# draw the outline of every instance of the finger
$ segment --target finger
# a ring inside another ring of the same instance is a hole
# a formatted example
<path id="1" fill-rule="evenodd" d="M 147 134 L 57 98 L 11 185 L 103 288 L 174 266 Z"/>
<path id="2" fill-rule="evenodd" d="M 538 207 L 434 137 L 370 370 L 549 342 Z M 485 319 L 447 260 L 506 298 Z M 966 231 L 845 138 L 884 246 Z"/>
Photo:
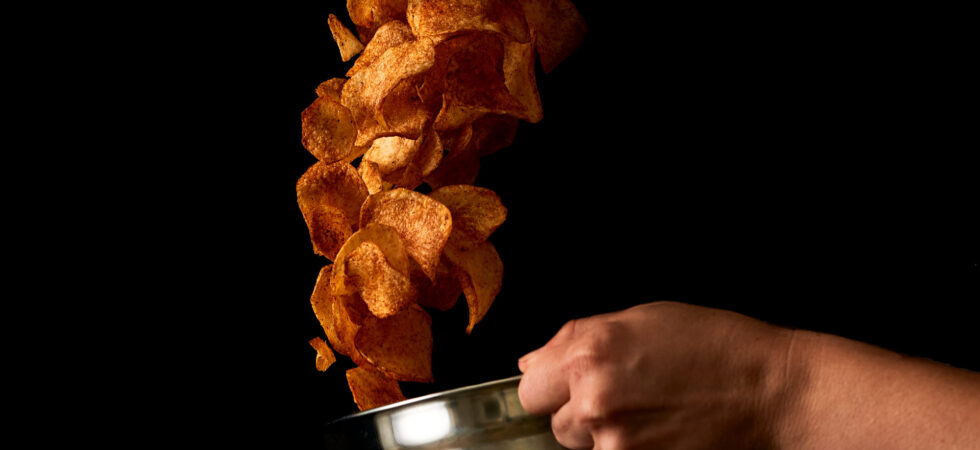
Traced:
<path id="1" fill-rule="evenodd" d="M 576 326 L 581 320 L 576 321 L 569 321 L 543 346 L 525 355 L 519 359 L 518 364 L 519 368 L 523 373 L 526 369 L 526 367 L 534 357 L 538 355 L 542 350 L 552 348 L 566 342 L 574 335 Z"/>
<path id="2" fill-rule="evenodd" d="M 580 419 L 582 418 L 581 411 L 577 410 L 580 406 L 572 402 L 563 405 L 552 417 L 552 430 L 557 441 L 563 446 L 570 449 L 590 449 L 594 447 L 594 442 L 591 429 L 588 423 Z"/>
<path id="3" fill-rule="evenodd" d="M 525 369 L 518 390 L 519 398 L 524 409 L 533 414 L 547 414 L 555 411 L 569 400 L 569 393 L 568 374 L 562 370 L 563 365 L 564 347 L 541 348 L 532 359 L 526 362 Z"/>

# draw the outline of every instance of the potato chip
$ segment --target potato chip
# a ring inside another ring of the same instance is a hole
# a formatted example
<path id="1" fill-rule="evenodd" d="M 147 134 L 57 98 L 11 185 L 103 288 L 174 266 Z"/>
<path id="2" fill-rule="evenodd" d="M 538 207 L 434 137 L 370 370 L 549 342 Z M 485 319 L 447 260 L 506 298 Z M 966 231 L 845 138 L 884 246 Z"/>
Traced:
<path id="1" fill-rule="evenodd" d="M 373 317 L 359 296 L 354 295 L 333 295 L 331 302 L 331 314 L 333 318 L 336 342 L 328 334 L 328 338 L 335 351 L 349 357 L 357 366 L 372 367 L 371 363 L 363 356 L 356 346 L 356 336 L 363 326 L 367 317 Z"/>
<path id="2" fill-rule="evenodd" d="M 481 156 L 485 156 L 503 148 L 510 146 L 515 138 L 518 126 L 518 119 L 512 116 L 500 114 L 485 114 L 474 120 L 471 126 L 471 144 L 477 153 Z"/>
<path id="3" fill-rule="evenodd" d="M 469 185 L 452 185 L 441 187 L 431 192 L 429 196 L 447 207 L 452 215 L 453 227 L 450 239 L 462 239 L 471 242 L 485 241 L 505 220 L 507 215 L 507 210 L 496 193 L 490 189 Z"/>
<path id="4" fill-rule="evenodd" d="M 434 171 L 424 178 L 425 182 L 434 189 L 447 185 L 468 184 L 473 184 L 476 180 L 478 176 L 480 168 L 479 154 L 473 145 L 468 145 L 462 148 L 451 149 L 443 157 L 438 167 Z"/>
<path id="5" fill-rule="evenodd" d="M 364 46 L 352 32 L 333 14 L 328 14 L 328 25 L 335 41 L 340 51 L 341 57 L 344 62 L 348 61 L 363 50 Z"/>
<path id="6" fill-rule="evenodd" d="M 323 339 L 319 337 L 316 337 L 309 341 L 309 344 L 316 350 L 317 354 L 315 362 L 317 371 L 323 372 L 336 361 L 336 357 L 332 350 L 327 345 Z"/>
<path id="7" fill-rule="evenodd" d="M 366 316 L 364 324 L 358 332 L 355 339 L 355 346 L 368 361 L 378 370 L 391 378 L 402 381 L 432 382 L 431 362 L 432 344 L 431 317 L 419 305 L 413 305 L 388 318 L 377 318 L 371 315 Z"/>
<path id="8" fill-rule="evenodd" d="M 353 159 L 352 155 L 357 134 L 352 114 L 348 109 L 328 96 L 320 96 L 301 113 L 302 132 L 301 139 L 302 145 L 315 157 L 319 160 L 328 163 L 339 161 L 349 161 Z"/>
<path id="9" fill-rule="evenodd" d="M 406 20 L 406 0 L 347 0 L 347 8 L 351 19 L 357 29 L 362 42 L 368 42 L 374 39 L 376 31 L 380 31 L 379 27 L 393 20 L 399 20 L 403 22 Z"/>
<path id="10" fill-rule="evenodd" d="M 346 371 L 346 377 L 354 400 L 360 411 L 366 410 L 398 402 L 406 399 L 401 390 L 397 381 L 386 377 L 380 373 L 366 368 L 357 367 Z"/>
<path id="11" fill-rule="evenodd" d="M 403 21 L 397 20 L 392 20 L 380 26 L 370 41 L 368 41 L 363 51 L 345 75 L 350 77 L 357 72 L 373 63 L 387 50 L 394 47 L 409 41 L 416 40 L 409 26 Z"/>
<path id="12" fill-rule="evenodd" d="M 311 306 L 318 321 L 331 342 L 336 342 L 338 341 L 334 323 L 334 319 L 332 309 L 332 295 L 330 287 L 330 282 L 333 265 L 323 266 L 318 274 L 313 292 L 311 296 Z"/>
<path id="13" fill-rule="evenodd" d="M 437 309 L 441 311 L 447 311 L 453 307 L 463 292 L 456 273 L 458 269 L 443 256 L 437 268 L 435 281 L 430 280 L 420 271 L 412 271 L 412 283 L 419 288 L 418 302 L 420 306 Z"/>
<path id="14" fill-rule="evenodd" d="M 319 84 L 315 92 L 320 97 L 326 97 L 339 104 L 342 89 L 347 80 L 346 78 L 332 78 Z"/>
<path id="15" fill-rule="evenodd" d="M 570 0 L 520 0 L 528 25 L 535 37 L 535 44 L 544 73 L 551 73 L 558 64 L 565 59 L 581 45 L 588 31 L 588 27 L 582 16 Z"/>
<path id="16" fill-rule="evenodd" d="M 342 245 L 353 232 L 357 230 L 360 207 L 367 196 L 367 189 L 357 172 L 349 163 L 342 161 L 330 164 L 321 161 L 312 165 L 301 177 L 297 183 L 297 201 L 309 230 L 315 253 L 333 260 Z"/>
<path id="17" fill-rule="evenodd" d="M 335 294 L 354 294 L 356 291 L 355 287 L 347 283 L 346 264 L 348 255 L 352 253 L 364 242 L 372 242 L 382 251 L 388 264 L 395 270 L 405 276 L 410 276 L 409 255 L 406 247 L 403 243 L 401 236 L 395 228 L 382 223 L 367 223 L 349 238 L 338 251 L 331 275 L 331 291 Z"/>
<path id="18" fill-rule="evenodd" d="M 435 277 L 435 270 L 444 245 L 448 239 L 452 226 L 450 211 L 442 204 L 421 193 L 401 188 L 397 188 L 369 196 L 364 202 L 361 209 L 360 222 L 363 226 L 373 222 L 384 224 L 393 227 L 401 237 L 408 253 L 420 266 L 423 271 L 432 281 Z"/>
<path id="19" fill-rule="evenodd" d="M 435 126 L 437 130 L 449 129 L 471 121 L 486 112 L 524 116 L 526 112 L 523 104 L 511 94 L 506 85 L 502 68 L 504 56 L 504 45 L 500 37 L 490 33 L 473 33 L 466 38 L 470 42 L 452 54 L 445 77 L 442 109 L 436 117 Z"/>
<path id="20" fill-rule="evenodd" d="M 423 73 L 430 68 L 434 60 L 434 42 L 426 39 L 405 42 L 387 50 L 374 62 L 358 71 L 345 83 L 341 95 L 341 103 L 351 111 L 354 121 L 358 128 L 372 120 L 377 120 L 376 116 L 381 107 L 383 101 L 402 81 Z"/>
<path id="21" fill-rule="evenodd" d="M 413 189 L 422 183 L 422 179 L 436 169 L 442 157 L 442 147 L 437 134 L 431 130 L 427 133 L 414 140 L 398 137 L 389 137 L 379 138 L 374 141 L 371 148 L 366 152 L 362 161 L 368 161 L 377 164 L 383 180 L 395 186 L 409 189 Z"/>
<path id="22" fill-rule="evenodd" d="M 369 241 L 364 241 L 346 258 L 346 267 L 347 281 L 354 286 L 372 314 L 376 317 L 381 318 L 391 317 L 409 305 L 415 303 L 418 297 L 418 291 L 412 284 L 408 275 L 401 273 L 389 264 L 382 250 L 375 244 Z"/>
<path id="23" fill-rule="evenodd" d="M 379 165 L 372 161 L 362 159 L 357 169 L 359 174 L 366 185 L 369 195 L 380 192 L 385 189 L 385 187 L 380 170 Z"/>
<path id="24" fill-rule="evenodd" d="M 406 12 L 407 21 L 417 37 L 425 37 L 459 33 L 463 31 L 489 31 L 503 34 L 519 42 L 528 42 L 530 38 L 529 30 L 520 4 L 512 0 L 409 0 Z"/>
<path id="25" fill-rule="evenodd" d="M 380 107 L 373 116 L 365 116 L 359 126 L 359 132 L 354 145 L 369 148 L 376 138 L 395 136 L 416 139 L 422 135 L 426 125 L 434 115 L 436 111 L 429 111 L 419 96 L 416 86 L 418 78 L 414 77 L 403 80 L 390 91 L 382 101 Z"/>
<path id="26" fill-rule="evenodd" d="M 532 123 L 538 123 L 543 117 L 543 109 L 537 86 L 535 74 L 535 54 L 533 41 L 528 43 L 506 42 L 502 64 L 505 85 L 510 94 L 522 104 L 524 112 L 517 114 L 520 118 Z"/>
<path id="27" fill-rule="evenodd" d="M 467 328 L 467 333 L 471 333 L 475 325 L 483 319 L 494 300 L 501 290 L 503 277 L 503 264 L 495 248 L 490 242 L 486 241 L 474 244 L 470 243 L 463 244 L 453 241 L 445 247 L 446 258 L 460 269 L 457 274 L 469 307 L 469 322 Z"/>

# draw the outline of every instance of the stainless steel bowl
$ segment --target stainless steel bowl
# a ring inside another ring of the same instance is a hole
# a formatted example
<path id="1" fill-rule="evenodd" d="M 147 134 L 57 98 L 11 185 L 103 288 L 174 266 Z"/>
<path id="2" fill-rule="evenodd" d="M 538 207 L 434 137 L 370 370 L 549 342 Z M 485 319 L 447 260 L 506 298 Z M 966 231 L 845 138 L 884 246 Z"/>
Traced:
<path id="1" fill-rule="evenodd" d="M 521 406 L 518 395 L 519 376 L 432 394 L 365 411 L 336 420 L 327 426 L 326 441 L 328 449 L 495 449 L 520 450 L 529 449 L 562 449 L 555 439 L 550 427 L 550 417 L 529 414 Z"/>

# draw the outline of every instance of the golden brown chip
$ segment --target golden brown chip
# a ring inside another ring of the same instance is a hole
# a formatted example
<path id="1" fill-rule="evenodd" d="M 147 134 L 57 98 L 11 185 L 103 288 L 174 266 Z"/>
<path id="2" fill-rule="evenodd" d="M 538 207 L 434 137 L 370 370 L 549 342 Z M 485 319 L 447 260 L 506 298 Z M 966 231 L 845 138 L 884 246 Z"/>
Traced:
<path id="1" fill-rule="evenodd" d="M 391 317 L 409 305 L 415 303 L 418 297 L 418 291 L 412 284 L 409 276 L 398 271 L 389 264 L 382 250 L 375 244 L 369 241 L 365 241 L 358 246 L 348 257 L 346 261 L 346 271 L 349 283 L 354 286 L 372 314 L 376 317 L 381 318 Z"/>
<path id="2" fill-rule="evenodd" d="M 397 187 L 413 189 L 422 183 L 422 179 L 436 169 L 442 157 L 442 147 L 437 134 L 431 130 L 415 140 L 399 137 L 389 137 L 379 138 L 374 141 L 370 149 L 366 152 L 362 161 L 369 161 L 377 164 L 383 180 Z"/>
<path id="3" fill-rule="evenodd" d="M 442 108 L 436 118 L 434 127 L 438 130 L 450 129 L 472 121 L 486 112 L 515 115 L 521 117 L 526 115 L 525 106 L 507 89 L 502 68 L 504 56 L 504 45 L 500 37 L 492 33 L 473 33 L 457 38 L 468 42 L 452 54 L 445 77 Z"/>
<path id="4" fill-rule="evenodd" d="M 371 363 L 364 357 L 355 345 L 356 336 L 364 324 L 366 318 L 372 316 L 360 296 L 355 295 L 333 295 L 331 305 L 331 313 L 333 318 L 336 337 L 336 342 L 328 334 L 328 339 L 335 350 L 339 353 L 348 356 L 356 365 L 364 367 L 372 367 Z"/>
<path id="5" fill-rule="evenodd" d="M 367 188 L 369 194 L 374 194 L 380 192 L 385 189 L 385 188 L 380 169 L 378 164 L 372 161 L 363 159 L 358 166 L 358 171 Z"/>
<path id="6" fill-rule="evenodd" d="M 510 94 L 523 105 L 525 111 L 518 116 L 531 123 L 538 123 L 543 117 L 543 109 L 538 90 L 535 74 L 535 56 L 533 42 L 523 43 L 510 41 L 505 43 L 505 48 L 503 62 L 503 72 L 506 87 Z"/>
<path id="7" fill-rule="evenodd" d="M 419 288 L 419 305 L 428 308 L 433 308 L 442 311 L 446 311 L 452 308 L 463 293 L 462 288 L 456 273 L 458 269 L 443 256 L 437 268 L 437 275 L 435 281 L 430 280 L 420 271 L 412 271 L 412 283 Z"/>
<path id="8" fill-rule="evenodd" d="M 301 113 L 302 132 L 301 139 L 302 145 L 315 157 L 319 160 L 328 163 L 339 161 L 349 161 L 353 159 L 354 143 L 358 133 L 350 110 L 327 96 L 320 96 Z"/>
<path id="9" fill-rule="evenodd" d="M 419 305 L 413 305 L 390 317 L 386 318 L 377 318 L 371 315 L 365 317 L 364 324 L 358 332 L 355 339 L 356 348 L 375 368 L 391 378 L 403 381 L 432 382 L 431 362 L 432 344 L 431 317 Z"/>
<path id="10" fill-rule="evenodd" d="M 382 251 L 388 264 L 394 269 L 405 276 L 410 276 L 409 254 L 400 234 L 395 228 L 382 223 L 367 223 L 351 236 L 337 253 L 331 276 L 331 291 L 335 294 L 352 294 L 356 292 L 355 286 L 350 285 L 347 281 L 346 269 L 348 256 L 358 248 L 363 242 L 372 242 Z"/>
<path id="11" fill-rule="evenodd" d="M 340 51 L 341 57 L 344 62 L 348 61 L 363 50 L 364 46 L 352 32 L 346 28 L 334 14 L 329 14 L 328 19 L 328 24 L 334 39 Z"/>
<path id="12" fill-rule="evenodd" d="M 316 89 L 316 94 L 321 97 L 326 97 L 339 104 L 342 89 L 347 80 L 346 78 L 333 78 L 320 83 Z"/>
<path id="13" fill-rule="evenodd" d="M 442 204 L 421 193 L 401 188 L 397 188 L 369 196 L 365 201 L 361 209 L 360 222 L 363 226 L 373 222 L 384 224 L 393 227 L 401 237 L 408 253 L 420 266 L 423 271 L 432 281 L 435 277 L 435 272 L 443 247 L 448 239 L 452 226 L 450 211 Z"/>
<path id="14" fill-rule="evenodd" d="M 451 239 L 461 239 L 473 242 L 485 241 L 506 219 L 507 211 L 497 194 L 492 190 L 471 185 L 451 185 L 438 188 L 428 195 L 446 206 L 452 215 L 453 227 L 451 234 Z"/>
<path id="15" fill-rule="evenodd" d="M 448 153 L 444 155 L 436 170 L 424 178 L 425 182 L 434 189 L 447 185 L 468 184 L 473 184 L 479 175 L 480 165 L 479 155 L 476 150 L 472 145 L 467 145 L 466 147 L 454 149 L 450 149 Z"/>
<path id="16" fill-rule="evenodd" d="M 528 42 L 530 38 L 528 27 L 520 4 L 512 0 L 409 0 L 406 13 L 407 20 L 416 36 L 421 37 L 435 36 L 458 33 L 462 31 L 487 31 L 501 33 L 519 42 Z"/>
<path id="17" fill-rule="evenodd" d="M 363 42 L 368 42 L 374 39 L 375 32 L 383 25 L 393 20 L 399 20 L 403 22 L 406 20 L 406 0 L 347 0 L 347 8 L 352 21 L 355 25 Z"/>
<path id="18" fill-rule="evenodd" d="M 382 121 L 386 119 L 378 117 L 384 99 L 403 81 L 421 74 L 430 68 L 434 60 L 434 43 L 427 39 L 409 41 L 388 49 L 374 62 L 358 71 L 345 83 L 341 95 L 341 103 L 351 111 L 354 122 L 360 128 L 374 120 Z"/>
<path id="19" fill-rule="evenodd" d="M 363 51 L 345 75 L 350 78 L 356 72 L 368 66 L 378 59 L 385 51 L 396 46 L 415 39 L 415 37 L 407 24 L 399 20 L 392 20 L 380 26 L 370 41 L 368 41 Z"/>
<path id="20" fill-rule="evenodd" d="M 322 267 L 319 272 L 311 298 L 311 305 L 315 315 L 328 338 L 331 342 L 338 342 L 337 334 L 335 329 L 334 320 L 332 309 L 333 296 L 330 287 L 330 282 L 333 264 Z"/>
<path id="21" fill-rule="evenodd" d="M 382 374 L 373 370 L 357 367 L 346 372 L 346 377 L 355 402 L 361 411 L 383 406 L 401 401 L 406 399 L 401 390 L 397 381 L 386 377 Z"/>
<path id="22" fill-rule="evenodd" d="M 485 114 L 474 121 L 471 125 L 471 144 L 480 156 L 484 156 L 511 145 L 516 135 L 518 124 L 518 119 L 512 116 L 499 114 Z"/>
<path id="23" fill-rule="evenodd" d="M 482 320 L 501 289 L 503 276 L 503 264 L 498 253 L 492 243 L 485 241 L 476 244 L 468 243 L 464 245 L 454 241 L 445 247 L 445 253 L 448 260 L 460 269 L 457 274 L 469 307 L 469 322 L 467 328 L 467 333 L 471 333 L 475 325 Z"/>
<path id="24" fill-rule="evenodd" d="M 327 164 L 321 161 L 312 165 L 301 177 L 297 183 L 297 201 L 308 228 L 315 253 L 333 260 L 342 245 L 358 227 L 358 219 L 361 205 L 367 197 L 367 189 L 353 165 L 343 161 Z"/>
<path id="25" fill-rule="evenodd" d="M 319 337 L 316 337 L 309 341 L 309 344 L 316 350 L 317 354 L 315 362 L 317 371 L 323 372 L 336 361 L 336 356 L 323 339 Z"/>
<path id="26" fill-rule="evenodd" d="M 525 14 L 527 23 L 535 37 L 535 44 L 544 73 L 551 73 L 556 66 L 579 47 L 587 34 L 588 28 L 582 16 L 570 0 L 520 0 Z"/>

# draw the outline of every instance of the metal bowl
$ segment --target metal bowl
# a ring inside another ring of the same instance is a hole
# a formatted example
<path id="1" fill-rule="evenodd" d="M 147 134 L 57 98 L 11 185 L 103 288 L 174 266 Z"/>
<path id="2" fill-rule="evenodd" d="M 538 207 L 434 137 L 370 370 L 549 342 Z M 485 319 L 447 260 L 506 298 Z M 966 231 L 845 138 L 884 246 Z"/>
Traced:
<path id="1" fill-rule="evenodd" d="M 523 409 L 518 398 L 518 387 L 521 377 L 515 377 L 469 386 L 415 398 L 346 416 L 327 425 L 326 444 L 329 449 L 493 449 L 562 449 L 555 439 L 550 426 L 550 417 L 530 414 Z"/>

